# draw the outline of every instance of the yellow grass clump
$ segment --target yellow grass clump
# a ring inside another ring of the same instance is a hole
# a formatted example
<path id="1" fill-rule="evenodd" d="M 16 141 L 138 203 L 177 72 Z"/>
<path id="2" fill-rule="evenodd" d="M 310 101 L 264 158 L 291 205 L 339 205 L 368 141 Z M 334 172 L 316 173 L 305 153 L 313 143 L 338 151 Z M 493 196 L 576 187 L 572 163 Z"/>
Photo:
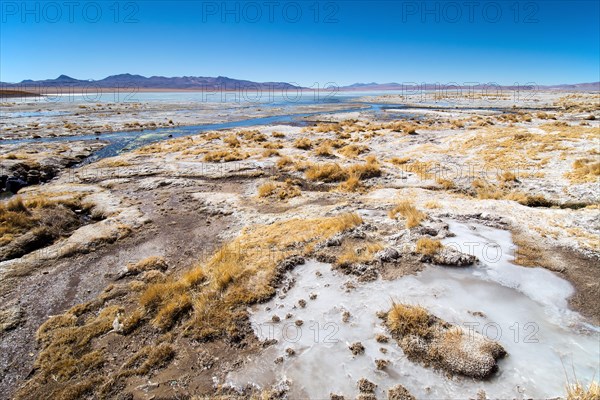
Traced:
<path id="1" fill-rule="evenodd" d="M 456 187 L 455 183 L 452 180 L 439 178 L 437 180 L 436 178 L 436 183 L 440 185 L 443 189 L 448 190 L 454 189 Z"/>
<path id="2" fill-rule="evenodd" d="M 258 142 L 263 142 L 267 140 L 267 137 L 259 131 L 257 130 L 244 130 L 239 132 L 238 131 L 238 136 L 243 138 L 244 140 Z"/>
<path id="3" fill-rule="evenodd" d="M 432 209 L 442 208 L 441 207 L 441 206 L 438 202 L 434 200 L 429 200 L 431 201 L 428 201 L 424 204 L 425 208 Z"/>
<path id="4" fill-rule="evenodd" d="M 411 158 L 407 157 L 394 157 L 388 160 L 391 163 L 395 165 L 403 165 L 409 162 Z"/>
<path id="5" fill-rule="evenodd" d="M 411 202 L 407 201 L 402 201 L 393 208 L 389 213 L 389 218 L 396 219 L 400 214 L 406 221 L 406 227 L 410 229 L 417 226 L 426 218 L 426 214 L 418 210 Z"/>
<path id="6" fill-rule="evenodd" d="M 236 148 L 240 147 L 241 143 L 236 136 L 232 135 L 231 135 L 222 140 L 224 141 L 223 142 L 232 148 Z"/>
<path id="7" fill-rule="evenodd" d="M 592 159 L 583 158 L 576 160 L 573 164 L 573 170 L 565 174 L 566 177 L 569 178 L 572 183 L 596 182 L 600 176 L 600 162 L 596 160 Z"/>
<path id="8" fill-rule="evenodd" d="M 271 197 L 276 198 L 280 200 L 284 200 L 290 198 L 296 197 L 301 195 L 301 190 L 295 185 L 288 181 L 284 182 L 268 182 L 262 185 L 258 189 L 258 196 L 264 198 Z"/>
<path id="9" fill-rule="evenodd" d="M 348 158 L 354 158 L 361 154 L 365 153 L 365 152 L 369 151 L 369 147 L 362 145 L 351 144 L 343 147 L 339 150 L 339 153 Z"/>
<path id="10" fill-rule="evenodd" d="M 572 384 L 567 384 L 566 388 L 567 396 L 567 400 L 596 400 L 600 399 L 600 385 L 595 381 L 593 381 L 586 387 L 578 381 Z"/>
<path id="11" fill-rule="evenodd" d="M 425 237 L 418 239 L 416 246 L 416 252 L 421 254 L 430 256 L 435 254 L 441 250 L 443 246 L 439 240 L 432 239 Z"/>
<path id="12" fill-rule="evenodd" d="M 420 306 L 405 305 L 398 303 L 393 303 L 392 306 L 387 315 L 386 323 L 392 333 L 402 336 L 413 335 L 424 338 L 428 337 L 432 334 L 431 323 L 432 323 L 430 315 L 427 310 Z"/>
<path id="13" fill-rule="evenodd" d="M 315 155 L 325 157 L 329 157 L 333 156 L 333 149 L 331 145 L 324 142 L 325 143 L 320 144 L 315 150 Z"/>
<path id="14" fill-rule="evenodd" d="M 347 179 L 348 175 L 346 171 L 336 163 L 326 163 L 322 164 L 313 164 L 306 170 L 305 175 L 307 179 L 311 181 L 334 182 L 338 182 Z"/>
<path id="15" fill-rule="evenodd" d="M 217 150 L 206 153 L 203 159 L 208 162 L 228 162 L 242 160 L 248 157 L 248 155 L 241 153 L 237 150 Z"/>
<path id="16" fill-rule="evenodd" d="M 266 149 L 262 152 L 262 156 L 266 158 L 275 156 L 279 156 L 280 154 L 277 150 L 273 149 Z"/>
<path id="17" fill-rule="evenodd" d="M 311 149 L 313 145 L 311 140 L 308 138 L 305 137 L 297 139 L 294 143 L 294 147 L 299 148 L 297 149 L 307 150 Z"/>

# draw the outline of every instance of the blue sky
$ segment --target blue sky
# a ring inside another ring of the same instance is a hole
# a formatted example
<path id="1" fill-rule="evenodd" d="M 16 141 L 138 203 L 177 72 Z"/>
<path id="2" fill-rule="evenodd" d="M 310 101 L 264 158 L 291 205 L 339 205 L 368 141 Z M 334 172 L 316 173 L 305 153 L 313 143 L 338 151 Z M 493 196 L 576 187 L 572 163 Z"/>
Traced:
<path id="1" fill-rule="evenodd" d="M 469 82 L 509 84 L 534 82 L 540 84 L 587 82 L 600 80 L 600 10 L 598 1 L 428 1 L 302 1 L 268 0 L 252 2 L 192 1 L 173 2 L 151 1 L 80 1 L 70 8 L 61 1 L 43 2 L 4 1 L 0 3 L 0 81 L 17 82 L 26 79 L 55 78 L 62 73 L 80 79 L 99 79 L 109 75 L 128 72 L 144 75 L 183 76 L 224 76 L 259 81 L 284 81 L 309 86 L 316 82 L 322 86 L 329 82 L 345 85 L 357 82 Z"/>

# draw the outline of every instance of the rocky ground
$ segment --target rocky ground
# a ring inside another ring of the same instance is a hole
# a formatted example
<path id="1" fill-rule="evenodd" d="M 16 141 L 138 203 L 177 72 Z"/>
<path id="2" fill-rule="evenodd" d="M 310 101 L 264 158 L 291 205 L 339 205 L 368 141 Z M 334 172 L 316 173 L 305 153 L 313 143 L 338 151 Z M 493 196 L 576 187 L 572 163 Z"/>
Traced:
<path id="1" fill-rule="evenodd" d="M 215 131 L 159 142 L 78 168 L 66 169 L 104 144 L 86 141 L 1 146 L 2 166 L 31 183 L 10 200 L 2 203 L 2 250 L 41 227 L 54 227 L 43 216 L 50 210 L 70 210 L 80 221 L 43 242 L 39 234 L 31 250 L 0 261 L 0 392 L 3 398 L 166 398 L 211 395 L 250 396 L 261 390 L 252 388 L 235 391 L 223 385 L 228 373 L 244 364 L 246 357 L 270 345 L 257 339 L 249 327 L 247 306 L 268 300 L 285 282 L 285 272 L 311 257 L 363 282 L 415 274 L 429 264 L 457 267 L 472 265 L 478 261 L 463 252 L 443 247 L 439 241 L 448 235 L 445 219 L 472 221 L 512 231 L 517 264 L 548 268 L 576 287 L 569 304 L 592 324 L 600 324 L 598 210 L 600 108 L 597 95 L 548 95 L 536 111 L 534 105 L 478 110 L 474 107 L 413 109 L 412 118 L 396 119 L 393 111 L 336 113 L 304 127 L 284 125 Z M 30 116 L 3 124 L 2 137 L 65 135 L 124 129 L 130 118 L 141 122 L 131 130 L 171 124 L 172 105 L 137 105 L 68 107 L 71 114 L 42 121 Z M 436 362 L 453 372 L 485 379 L 496 370 L 495 361 L 505 350 L 487 346 L 493 356 Z M 401 329 L 387 321 L 393 336 L 409 354 L 410 340 L 402 340 Z M 173 124 L 201 123 L 203 116 L 190 111 L 189 117 L 173 118 Z M 285 386 L 263 389 L 262 396 L 285 396 Z M 3 108 L 26 113 L 39 106 L 7 105 Z M 447 331 L 453 328 L 433 316 L 424 318 Z M 227 118 L 249 112 L 236 106 Z M 426 338 L 437 347 L 438 335 Z M 403 398 L 405 388 L 392 392 Z M 373 391 L 364 386 L 365 399 Z"/>

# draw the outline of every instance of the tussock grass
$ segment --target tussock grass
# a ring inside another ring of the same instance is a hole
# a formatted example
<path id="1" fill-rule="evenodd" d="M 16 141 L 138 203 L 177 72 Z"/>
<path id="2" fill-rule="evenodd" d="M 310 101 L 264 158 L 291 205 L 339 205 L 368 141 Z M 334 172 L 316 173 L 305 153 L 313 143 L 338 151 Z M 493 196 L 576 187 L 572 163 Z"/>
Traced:
<path id="1" fill-rule="evenodd" d="M 301 190 L 295 185 L 290 181 L 284 182 L 268 182 L 262 185 L 258 189 L 258 196 L 264 198 L 272 197 L 281 200 L 283 200 L 299 196 L 301 195 Z"/>
<path id="2" fill-rule="evenodd" d="M 343 128 L 339 123 L 319 123 L 315 128 L 314 126 L 314 131 L 319 133 L 323 133 L 336 132 L 334 133 L 342 132 Z"/>
<path id="3" fill-rule="evenodd" d="M 364 153 L 369 151 L 369 147 L 362 145 L 351 144 L 343 147 L 339 150 L 339 153 L 344 156 L 348 158 L 355 158 L 360 155 Z"/>
<path id="4" fill-rule="evenodd" d="M 277 168 L 282 169 L 283 169 L 294 164 L 294 162 L 291 157 L 287 156 L 282 156 L 277 160 L 276 164 Z"/>
<path id="5" fill-rule="evenodd" d="M 366 158 L 366 163 L 362 164 L 355 164 L 348 167 L 346 171 L 349 176 L 355 175 L 360 179 L 367 179 L 380 176 L 381 174 L 381 170 L 380 165 L 375 156 L 370 156 Z"/>
<path id="6" fill-rule="evenodd" d="M 323 164 L 313 164 L 307 169 L 305 173 L 306 179 L 312 181 L 333 182 L 337 182 L 342 181 L 348 178 L 348 174 L 339 164 L 335 163 L 325 163 Z"/>
<path id="7" fill-rule="evenodd" d="M 313 147 L 313 143 L 312 142 L 309 138 L 303 137 L 303 138 L 296 139 L 294 143 L 294 147 L 299 148 L 297 149 L 307 150 L 311 149 Z"/>
<path id="8" fill-rule="evenodd" d="M 411 172 L 417 174 L 420 178 L 424 180 L 428 179 L 432 177 L 432 173 L 430 172 L 432 167 L 432 162 L 427 161 L 423 162 L 418 160 L 414 160 L 403 167 L 407 172 Z"/>
<path id="9" fill-rule="evenodd" d="M 131 263 L 126 266 L 127 270 L 133 274 L 139 274 L 139 273 L 151 270 L 161 270 L 163 271 L 167 269 L 167 264 L 164 258 L 159 256 L 150 256 L 135 263 Z"/>
<path id="10" fill-rule="evenodd" d="M 222 140 L 224 141 L 223 142 L 232 148 L 237 148 L 241 146 L 241 143 L 236 136 L 232 135 L 231 135 Z"/>
<path id="11" fill-rule="evenodd" d="M 274 149 L 279 150 L 277 149 L 281 149 L 285 146 L 281 143 L 277 142 L 266 142 L 264 143 L 263 143 L 262 147 L 266 149 Z"/>
<path id="12" fill-rule="evenodd" d="M 265 149 L 262 153 L 262 157 L 269 158 L 267 157 L 280 156 L 280 154 L 277 150 L 273 149 Z"/>
<path id="13" fill-rule="evenodd" d="M 248 157 L 248 154 L 241 153 L 237 150 L 217 150 L 206 153 L 204 157 L 204 161 L 211 162 L 226 162 L 237 161 L 242 160 Z"/>
<path id="14" fill-rule="evenodd" d="M 441 206 L 438 202 L 434 200 L 429 200 L 431 201 L 428 201 L 424 204 L 425 208 L 432 209 L 442 208 L 441 207 Z"/>
<path id="15" fill-rule="evenodd" d="M 432 239 L 425 237 L 418 239 L 416 246 L 416 252 L 421 254 L 430 256 L 435 254 L 441 250 L 443 246 L 439 240 Z"/>
<path id="16" fill-rule="evenodd" d="M 436 183 L 440 185 L 443 189 L 447 190 L 451 190 L 455 188 L 456 187 L 455 183 L 452 180 L 439 178 L 437 180 L 436 178 Z"/>
<path id="17" fill-rule="evenodd" d="M 583 159 L 577 159 L 573 164 L 573 170 L 565 174 L 565 177 L 569 178 L 572 183 L 596 182 L 600 176 L 600 163 L 597 158 L 593 159 L 581 158 Z"/>
<path id="18" fill-rule="evenodd" d="M 280 132 L 275 131 L 273 132 L 272 132 L 271 136 L 275 138 L 284 138 L 285 136 L 286 135 Z"/>
<path id="19" fill-rule="evenodd" d="M 258 130 L 245 130 L 238 132 L 238 136 L 242 138 L 247 141 L 256 142 L 263 142 L 267 140 L 267 137 Z"/>
<path id="20" fill-rule="evenodd" d="M 153 369 L 159 368 L 165 365 L 174 358 L 176 352 L 174 347 L 168 343 L 162 343 L 157 346 L 146 346 L 141 349 L 123 365 L 119 375 L 124 377 L 134 375 L 146 375 Z"/>
<path id="21" fill-rule="evenodd" d="M 361 177 L 357 174 L 351 174 L 347 179 L 347 180 L 339 184 L 337 188 L 341 191 L 344 192 L 355 192 L 359 191 L 364 188 L 361 182 Z"/>
<path id="22" fill-rule="evenodd" d="M 332 147 L 330 144 L 323 142 L 314 150 L 315 154 L 315 155 L 323 157 L 330 157 L 334 156 Z"/>
<path id="23" fill-rule="evenodd" d="M 394 157 L 390 159 L 389 162 L 395 165 L 402 165 L 407 164 L 410 160 L 410 158 L 408 157 Z"/>
<path id="24" fill-rule="evenodd" d="M 392 306 L 387 315 L 386 323 L 392 333 L 401 336 L 412 335 L 424 338 L 428 337 L 433 334 L 431 326 L 433 322 L 427 310 L 420 306 L 414 306 L 397 303 L 393 303 Z"/>
<path id="25" fill-rule="evenodd" d="M 600 387 L 596 381 L 593 381 L 586 387 L 578 381 L 571 384 L 567 384 L 566 388 L 567 400 L 596 400 L 600 399 Z"/>
<path id="26" fill-rule="evenodd" d="M 406 220 L 406 227 L 410 229 L 417 226 L 426 218 L 426 214 L 418 210 L 411 202 L 407 201 L 402 201 L 396 205 L 388 214 L 390 218 L 395 219 L 400 215 Z"/>

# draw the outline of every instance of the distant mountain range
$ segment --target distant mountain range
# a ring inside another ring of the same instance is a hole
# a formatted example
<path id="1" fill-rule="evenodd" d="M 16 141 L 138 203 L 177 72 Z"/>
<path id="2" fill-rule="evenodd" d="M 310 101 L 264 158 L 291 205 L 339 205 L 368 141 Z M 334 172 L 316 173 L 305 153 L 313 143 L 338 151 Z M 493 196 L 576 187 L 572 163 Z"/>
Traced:
<path id="1" fill-rule="evenodd" d="M 57 79 L 36 80 L 24 80 L 19 83 L 0 83 L 2 89 L 11 89 L 34 90 L 38 88 L 67 87 L 135 88 L 147 91 L 152 89 L 161 90 L 264 90 L 306 89 L 286 82 L 256 82 L 225 77 L 196 77 L 192 76 L 174 77 L 155 76 L 147 77 L 125 73 L 127 74 L 112 75 L 100 80 L 82 80 L 73 78 L 66 75 L 60 75 Z M 355 83 L 351 85 L 338 87 L 342 91 L 370 91 L 393 90 L 439 90 L 466 89 L 471 88 L 479 90 L 490 86 L 483 85 L 469 86 L 452 86 L 448 84 L 422 83 L 388 83 L 380 84 L 372 81 L 371 83 Z M 551 85 L 537 85 L 538 90 L 592 91 L 600 91 L 600 82 Z M 514 85 L 498 86 L 503 89 L 512 90 L 518 88 Z"/>
<path id="2" fill-rule="evenodd" d="M 486 89 L 493 90 L 493 86 L 484 84 L 474 85 L 470 86 L 464 85 L 464 86 L 452 84 L 428 83 L 413 83 L 415 82 L 401 84 L 399 83 L 388 83 L 380 84 L 374 82 L 370 83 L 357 83 L 339 88 L 340 90 L 349 91 L 370 91 L 393 90 L 434 90 L 473 89 L 477 90 Z M 590 83 L 564 84 L 552 85 L 535 85 L 534 83 L 522 84 L 520 88 L 535 86 L 539 90 L 550 90 L 593 91 L 600 91 L 600 82 L 592 82 Z M 497 88 L 508 90 L 514 90 L 518 88 L 516 85 L 501 85 Z"/>
<path id="3" fill-rule="evenodd" d="M 224 77 L 195 77 L 191 76 L 177 77 L 170 77 L 156 76 L 146 77 L 139 75 L 127 74 L 112 75 L 100 80 L 82 80 L 73 78 L 66 75 L 60 75 L 57 79 L 36 80 L 24 80 L 19 83 L 0 83 L 3 88 L 13 88 L 18 87 L 23 89 L 27 88 L 34 89 L 37 87 L 88 87 L 93 86 L 103 88 L 133 87 L 143 89 L 187 89 L 192 90 L 196 89 L 211 90 L 219 89 L 230 90 L 239 90 L 243 89 L 254 90 L 272 90 L 295 89 L 300 87 L 284 82 L 255 82 Z"/>

